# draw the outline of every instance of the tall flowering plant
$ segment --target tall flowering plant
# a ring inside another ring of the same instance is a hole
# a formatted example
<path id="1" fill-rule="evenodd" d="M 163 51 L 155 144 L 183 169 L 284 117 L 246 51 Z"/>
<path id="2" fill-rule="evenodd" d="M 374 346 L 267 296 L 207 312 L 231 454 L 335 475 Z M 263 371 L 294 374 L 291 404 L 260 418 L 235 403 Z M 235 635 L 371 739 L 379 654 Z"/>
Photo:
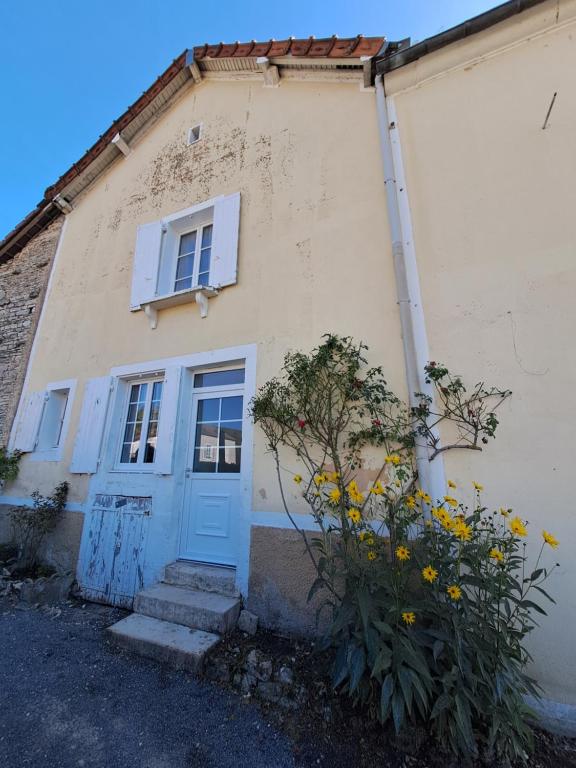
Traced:
<path id="1" fill-rule="evenodd" d="M 311 538 L 300 532 L 318 574 L 308 597 L 320 593 L 330 611 L 325 643 L 334 649 L 333 685 L 337 691 L 349 696 L 381 723 L 392 722 L 397 733 L 416 723 L 424 725 L 443 745 L 459 755 L 491 754 L 525 759 L 531 747 L 530 712 L 524 702 L 525 694 L 538 695 L 538 688 L 525 672 L 530 658 L 524 640 L 535 625 L 534 615 L 545 613 L 538 599 L 551 599 L 542 586 L 551 571 L 541 563 L 545 548 L 557 548 L 558 541 L 545 530 L 537 563 L 529 569 L 525 544 L 527 523 L 507 509 L 491 511 L 482 506 L 482 486 L 473 482 L 471 504 L 461 501 L 455 483 L 448 481 L 444 498 L 434 499 L 418 483 L 413 461 L 413 445 L 426 434 L 430 408 L 410 410 L 388 388 L 379 368 L 366 369 L 362 346 L 349 339 L 330 336 L 311 355 L 293 354 L 286 358 L 283 378 L 266 383 L 253 402 L 253 416 L 263 429 L 274 458 L 285 510 L 299 531 L 289 499 L 284 462 L 296 456 L 302 469 L 292 477 L 320 532 Z M 441 367 L 438 379 L 458 382 L 454 389 L 458 406 L 445 394 L 449 407 L 435 417 L 449 418 L 451 411 L 476 420 L 474 434 L 494 434 L 497 422 L 487 402 L 490 390 L 474 388 L 482 402 L 464 398 L 465 386 Z M 363 450 L 369 446 L 382 456 L 369 481 L 363 466 Z M 438 442 L 430 442 L 431 452 L 438 451 Z"/>

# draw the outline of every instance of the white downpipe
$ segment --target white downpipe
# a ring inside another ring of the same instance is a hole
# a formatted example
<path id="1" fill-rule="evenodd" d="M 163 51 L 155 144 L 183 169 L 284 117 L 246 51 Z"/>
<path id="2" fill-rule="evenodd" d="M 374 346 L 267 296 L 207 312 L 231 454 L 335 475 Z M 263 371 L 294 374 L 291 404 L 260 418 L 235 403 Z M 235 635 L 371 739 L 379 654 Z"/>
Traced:
<path id="1" fill-rule="evenodd" d="M 386 97 L 382 75 L 377 75 L 375 80 L 379 131 L 384 180 L 400 317 L 409 400 L 411 406 L 419 405 L 415 393 L 420 392 L 433 396 L 433 386 L 426 383 L 424 367 L 429 361 L 429 352 L 414 243 L 410 210 L 403 165 L 401 147 L 393 98 Z M 421 487 L 429 493 L 433 500 L 440 499 L 447 493 L 443 462 L 441 453 L 430 463 L 428 446 L 421 440 L 417 440 L 415 452 L 417 469 Z"/>

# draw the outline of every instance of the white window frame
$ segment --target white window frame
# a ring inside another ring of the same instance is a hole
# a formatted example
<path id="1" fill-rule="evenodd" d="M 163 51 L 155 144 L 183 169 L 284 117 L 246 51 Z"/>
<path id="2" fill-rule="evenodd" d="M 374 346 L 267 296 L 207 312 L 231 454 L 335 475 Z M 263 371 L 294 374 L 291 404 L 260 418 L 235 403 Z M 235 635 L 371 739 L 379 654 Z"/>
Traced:
<path id="1" fill-rule="evenodd" d="M 149 425 L 153 387 L 154 383 L 162 382 L 164 384 L 166 374 L 162 371 L 155 374 L 137 377 L 123 380 L 125 390 L 123 397 L 119 435 L 115 456 L 114 470 L 125 472 L 146 472 L 153 473 L 157 456 L 157 450 L 155 451 L 154 462 L 143 462 L 145 451 L 145 441 Z M 138 462 L 121 462 L 127 418 L 130 402 L 130 394 L 133 385 L 149 384 L 146 396 L 144 415 L 141 432 L 141 443 L 138 450 Z M 163 385 L 158 416 L 158 427 L 161 421 L 164 393 Z"/>
<path id="2" fill-rule="evenodd" d="M 67 436 L 71 415 L 73 402 L 77 383 L 77 379 L 72 379 L 52 382 L 47 385 L 44 391 L 44 405 L 38 425 L 38 430 L 36 434 L 36 444 L 34 449 L 29 455 L 32 461 L 41 461 L 58 462 L 62 460 L 63 456 L 63 451 Z M 65 407 L 61 422 L 60 430 L 57 444 L 49 448 L 38 448 L 38 442 L 46 414 L 46 407 L 50 397 L 50 392 L 67 390 L 67 398 Z"/>

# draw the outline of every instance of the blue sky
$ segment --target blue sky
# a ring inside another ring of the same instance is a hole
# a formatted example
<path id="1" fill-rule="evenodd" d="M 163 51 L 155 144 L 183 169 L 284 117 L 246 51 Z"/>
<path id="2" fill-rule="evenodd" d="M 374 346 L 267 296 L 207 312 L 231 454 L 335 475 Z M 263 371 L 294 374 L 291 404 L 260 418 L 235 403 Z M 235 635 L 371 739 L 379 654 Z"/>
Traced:
<path id="1" fill-rule="evenodd" d="M 411 37 L 413 41 L 429 37 L 499 3 L 495 0 L 291 0 L 279 4 L 258 0 L 226 0 L 205 3 L 175 0 L 2 0 L 0 7 L 0 84 L 2 100 L 0 131 L 0 239 L 42 199 L 45 188 L 54 182 L 156 78 L 183 49 L 207 42 L 314 36 L 384 35 L 389 39 Z"/>

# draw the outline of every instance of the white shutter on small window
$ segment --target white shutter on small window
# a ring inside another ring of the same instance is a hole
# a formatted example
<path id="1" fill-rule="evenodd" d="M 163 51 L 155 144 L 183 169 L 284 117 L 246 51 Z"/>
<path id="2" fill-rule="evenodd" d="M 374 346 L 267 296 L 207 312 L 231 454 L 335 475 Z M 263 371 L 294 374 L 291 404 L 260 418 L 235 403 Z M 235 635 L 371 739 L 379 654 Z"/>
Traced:
<path id="1" fill-rule="evenodd" d="M 237 283 L 238 237 L 239 232 L 240 192 L 218 199 L 214 206 L 212 258 L 210 277 L 210 284 L 217 288 Z"/>
<path id="2" fill-rule="evenodd" d="M 172 473 L 173 455 L 178 415 L 178 410 L 181 374 L 181 367 L 166 368 L 160 409 L 154 471 L 157 474 L 167 475 Z"/>
<path id="3" fill-rule="evenodd" d="M 131 296 L 131 309 L 135 310 L 155 297 L 156 291 L 160 259 L 162 235 L 162 225 L 161 221 L 138 226 L 134 257 Z"/>
<path id="4" fill-rule="evenodd" d="M 43 391 L 29 394 L 22 400 L 11 449 L 23 452 L 30 452 L 34 450 L 36 446 L 39 428 L 46 397 L 46 393 Z"/>
<path id="5" fill-rule="evenodd" d="M 109 375 L 88 380 L 86 384 L 78 428 L 75 440 L 70 472 L 77 473 L 93 474 L 97 471 L 110 391 L 112 379 Z"/>

